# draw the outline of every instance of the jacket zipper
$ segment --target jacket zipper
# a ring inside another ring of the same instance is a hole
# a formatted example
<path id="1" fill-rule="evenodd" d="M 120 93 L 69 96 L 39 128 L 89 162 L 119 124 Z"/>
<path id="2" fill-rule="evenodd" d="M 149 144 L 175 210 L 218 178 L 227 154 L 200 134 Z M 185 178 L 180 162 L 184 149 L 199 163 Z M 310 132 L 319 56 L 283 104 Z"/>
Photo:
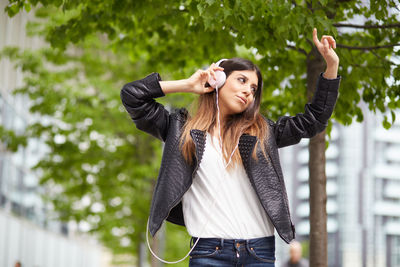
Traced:
<path id="1" fill-rule="evenodd" d="M 174 201 L 170 208 L 167 216 L 165 217 L 164 217 L 163 221 L 167 218 L 168 218 L 171 211 L 182 198 L 185 193 L 189 190 L 190 186 L 188 187 L 184 190 L 184 193 L 179 196 L 176 201 Z M 198 168 L 199 164 L 197 163 L 196 162 L 196 166 L 193 172 L 192 173 L 192 180 L 193 182 L 194 175 L 196 172 Z"/>
<path id="2" fill-rule="evenodd" d="M 288 212 L 289 221 L 291 224 L 292 234 L 295 235 L 294 231 L 293 230 L 293 224 L 291 218 L 289 207 L 287 196 L 287 192 L 286 194 L 286 197 L 283 197 L 287 212 Z M 280 180 L 280 187 L 282 194 L 283 192 L 283 188 L 285 188 L 282 183 L 281 180 L 283 180 L 283 178 L 279 176 L 278 172 L 276 170 L 274 165 L 272 164 L 272 168 L 273 167 L 275 172 L 277 176 Z M 272 159 L 269 153 L 268 152 L 268 156 L 272 163 L 272 160 Z"/>
<path id="3" fill-rule="evenodd" d="M 277 231 L 280 237 L 284 240 L 286 240 L 281 234 L 273 220 L 272 221 L 271 217 L 268 212 L 264 207 L 264 205 L 262 205 L 264 210 L 268 216 L 271 222 L 274 226 L 274 227 Z M 272 160 L 269 154 L 270 153 L 267 153 L 272 165 L 277 176 L 279 179 L 279 176 L 272 163 Z M 255 191 L 260 202 L 261 203 L 263 203 L 261 198 L 257 190 L 255 190 Z M 254 188 L 258 188 L 255 186 L 254 179 L 249 177 L 251 180 L 251 182 L 254 187 Z M 290 218 L 290 213 L 288 213 L 289 215 L 289 220 L 291 224 L 291 227 L 293 233 L 293 226 L 292 222 Z M 287 210 L 288 208 L 286 201 L 284 200 L 286 207 Z M 256 147 L 255 149 L 257 149 Z M 247 174 L 247 171 L 246 172 Z"/>
<path id="4" fill-rule="evenodd" d="M 182 198 L 185 193 L 189 190 L 190 186 L 188 187 L 184 190 L 183 194 L 180 195 L 177 199 L 178 200 L 175 200 L 171 206 L 171 208 L 170 208 L 168 213 L 166 217 L 164 217 L 163 221 L 167 218 L 168 218 L 171 211 Z M 194 178 L 194 176 L 195 174 L 198 169 L 199 165 L 199 163 L 197 159 L 196 160 L 196 166 L 193 172 L 192 173 L 192 182 Z M 197 145 L 195 141 L 194 143 L 196 148 L 196 152 L 198 150 Z"/>
<path id="5" fill-rule="evenodd" d="M 276 225 L 272 219 L 271 218 L 271 217 L 268 212 L 264 207 L 264 205 L 262 205 L 264 210 L 268 216 L 271 222 L 274 226 L 275 229 L 279 229 L 276 226 Z M 255 190 L 256 193 L 261 204 L 262 203 L 263 203 L 261 198 L 257 190 Z M 252 184 L 254 184 L 254 181 L 252 177 L 251 180 Z M 278 230 L 277 231 L 280 236 L 281 236 Z M 256 188 L 255 184 L 254 187 Z"/>

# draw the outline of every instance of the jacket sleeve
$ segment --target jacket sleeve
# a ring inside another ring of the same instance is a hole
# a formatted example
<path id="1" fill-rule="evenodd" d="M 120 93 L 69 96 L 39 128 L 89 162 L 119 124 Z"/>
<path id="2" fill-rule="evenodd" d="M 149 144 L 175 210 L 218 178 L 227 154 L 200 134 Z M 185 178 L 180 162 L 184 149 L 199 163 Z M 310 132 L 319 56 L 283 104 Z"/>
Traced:
<path id="1" fill-rule="evenodd" d="M 305 113 L 300 113 L 295 116 L 285 116 L 279 117 L 275 124 L 270 122 L 270 126 L 272 126 L 274 134 L 278 147 L 283 147 L 296 144 L 303 138 L 310 138 L 321 132 L 326 128 L 329 119 L 333 112 L 337 99 L 339 86 L 341 78 L 340 76 L 334 79 L 327 79 L 323 77 L 321 72 L 317 82 L 317 87 L 312 99 L 311 103 L 305 104 Z"/>
<path id="2" fill-rule="evenodd" d="M 163 105 L 155 101 L 154 98 L 162 97 L 165 96 L 160 86 L 159 81 L 162 79 L 158 73 L 152 73 L 142 79 L 125 84 L 121 90 L 120 95 L 123 104 L 135 124 L 138 129 L 146 132 L 163 141 L 165 141 L 169 124 L 169 112 L 165 109 Z"/>

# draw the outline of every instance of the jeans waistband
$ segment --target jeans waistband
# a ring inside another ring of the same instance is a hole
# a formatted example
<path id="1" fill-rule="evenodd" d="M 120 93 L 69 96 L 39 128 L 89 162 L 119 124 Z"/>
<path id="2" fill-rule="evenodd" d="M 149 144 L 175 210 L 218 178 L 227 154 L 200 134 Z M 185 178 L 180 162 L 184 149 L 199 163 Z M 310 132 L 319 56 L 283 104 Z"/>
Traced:
<path id="1" fill-rule="evenodd" d="M 218 246 L 222 248 L 225 246 L 235 246 L 235 244 L 239 244 L 251 246 L 260 246 L 268 248 L 275 248 L 275 236 L 269 236 L 265 237 L 249 239 L 235 239 L 213 238 L 200 238 L 199 242 L 196 244 L 199 245 Z M 190 246 L 191 248 L 196 241 L 198 237 L 192 237 L 190 241 Z"/>

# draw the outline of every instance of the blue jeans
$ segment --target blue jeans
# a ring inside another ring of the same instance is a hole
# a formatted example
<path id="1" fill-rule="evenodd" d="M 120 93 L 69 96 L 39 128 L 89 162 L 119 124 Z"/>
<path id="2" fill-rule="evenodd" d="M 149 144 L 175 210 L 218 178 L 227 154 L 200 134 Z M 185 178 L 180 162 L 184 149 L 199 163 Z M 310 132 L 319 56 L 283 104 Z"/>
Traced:
<path id="1" fill-rule="evenodd" d="M 210 238 L 200 238 L 200 239 L 196 246 L 190 254 L 189 266 L 195 267 L 202 266 L 217 266 L 222 267 L 243 266 L 248 267 L 257 266 L 274 267 L 275 257 L 275 236 L 270 236 L 266 237 L 251 239 L 232 239 Z M 196 237 L 191 237 L 190 248 L 195 243 L 197 239 Z"/>

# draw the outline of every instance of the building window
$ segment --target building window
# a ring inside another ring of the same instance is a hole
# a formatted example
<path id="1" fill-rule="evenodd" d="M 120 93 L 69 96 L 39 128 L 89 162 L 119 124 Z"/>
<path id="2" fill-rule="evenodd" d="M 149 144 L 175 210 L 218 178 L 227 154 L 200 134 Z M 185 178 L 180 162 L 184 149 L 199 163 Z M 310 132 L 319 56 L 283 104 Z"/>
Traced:
<path id="1" fill-rule="evenodd" d="M 389 266 L 400 266 L 400 236 L 394 236 L 390 239 L 392 239 L 392 246 L 391 265 Z"/>

